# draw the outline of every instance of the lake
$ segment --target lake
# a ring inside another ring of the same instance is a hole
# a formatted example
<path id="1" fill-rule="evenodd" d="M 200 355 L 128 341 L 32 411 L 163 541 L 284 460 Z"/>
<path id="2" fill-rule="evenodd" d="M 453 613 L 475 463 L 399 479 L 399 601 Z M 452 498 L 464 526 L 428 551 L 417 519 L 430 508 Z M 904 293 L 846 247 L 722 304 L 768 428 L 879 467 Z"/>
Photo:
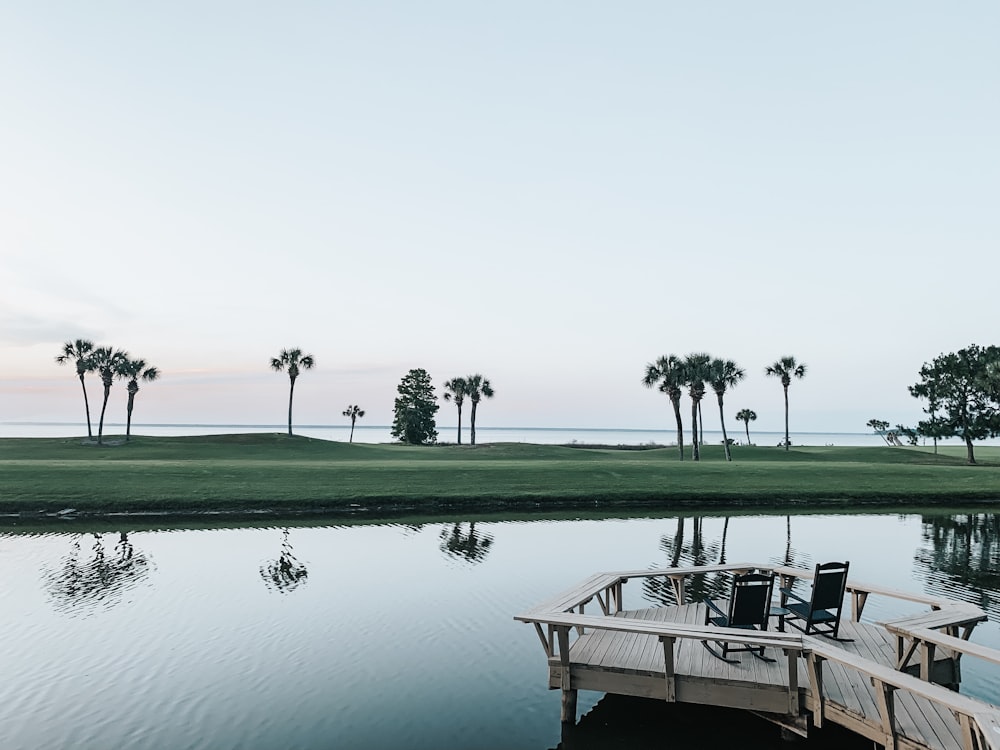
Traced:
<path id="1" fill-rule="evenodd" d="M 772 725 L 712 708 L 706 712 L 580 692 L 580 733 L 560 746 L 559 692 L 546 690 L 546 661 L 533 629 L 511 617 L 596 571 L 664 567 L 673 563 L 786 562 L 807 568 L 826 560 L 850 560 L 852 578 L 910 591 L 955 597 L 982 605 L 991 619 L 976 629 L 972 640 L 1000 649 L 1000 515 L 971 512 L 960 514 L 759 515 L 616 518 L 440 518 L 373 522 L 342 519 L 336 522 L 202 527 L 129 521 L 0 527 L 0 630 L 3 634 L 0 722 L 5 750 L 65 747 L 96 748 L 470 748 L 497 749 L 660 747 L 668 732 L 681 749 L 705 747 L 704 721 L 738 727 L 743 748 L 782 746 Z M 1000 670 L 970 660 L 963 660 L 963 692 L 1000 703 Z M 866 622 L 906 613 L 905 603 L 873 597 L 864 612 Z M 637 582 L 625 587 L 626 607 L 654 604 L 660 592 Z M 819 739 L 799 746 L 824 748 Z"/>

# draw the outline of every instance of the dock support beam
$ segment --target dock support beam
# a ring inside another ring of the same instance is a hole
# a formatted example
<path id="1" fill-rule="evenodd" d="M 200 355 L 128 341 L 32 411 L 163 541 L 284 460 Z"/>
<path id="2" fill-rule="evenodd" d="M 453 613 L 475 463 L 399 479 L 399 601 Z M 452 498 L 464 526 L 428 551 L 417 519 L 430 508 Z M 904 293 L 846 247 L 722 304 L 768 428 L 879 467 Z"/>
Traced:
<path id="1" fill-rule="evenodd" d="M 569 628 L 564 626 L 557 626 L 557 633 L 559 656 L 561 667 L 561 713 L 560 717 L 563 724 L 575 724 L 577 708 L 577 690 L 572 688 L 569 655 Z"/>

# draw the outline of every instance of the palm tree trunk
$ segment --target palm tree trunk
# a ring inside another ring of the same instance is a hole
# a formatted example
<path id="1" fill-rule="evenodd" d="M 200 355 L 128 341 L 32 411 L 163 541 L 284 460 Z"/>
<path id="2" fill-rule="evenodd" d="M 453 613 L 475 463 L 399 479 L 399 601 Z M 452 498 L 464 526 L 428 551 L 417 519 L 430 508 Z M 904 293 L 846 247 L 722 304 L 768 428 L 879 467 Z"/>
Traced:
<path id="1" fill-rule="evenodd" d="M 88 438 L 92 438 L 92 431 L 89 407 L 89 401 L 84 379 L 84 375 L 82 372 L 79 377 L 85 401 L 85 407 L 87 422 L 88 434 Z"/>
<path id="2" fill-rule="evenodd" d="M 785 416 L 785 438 L 784 447 L 787 452 L 789 449 L 789 415 L 788 392 L 788 388 L 787 384 L 784 388 Z"/>
<path id="3" fill-rule="evenodd" d="M 723 398 L 720 394 L 718 400 L 720 415 L 720 420 L 723 436 L 723 441 L 726 459 L 728 461 L 732 461 L 731 452 L 724 421 Z"/>
<path id="4" fill-rule="evenodd" d="M 698 401 L 692 401 L 692 460 L 696 461 L 700 461 L 698 422 Z"/>
<path id="5" fill-rule="evenodd" d="M 461 437 L 462 419 L 462 408 L 460 404 L 457 406 L 458 414 L 457 442 L 460 446 L 462 443 Z"/>
<path id="6" fill-rule="evenodd" d="M 127 419 L 126 442 L 130 441 L 130 431 L 131 419 L 133 410 L 135 393 L 130 391 L 129 394 L 127 408 Z"/>
<path id="7" fill-rule="evenodd" d="M 476 445 L 475 423 L 476 417 L 477 404 L 474 400 L 471 405 L 470 422 L 470 445 Z"/>
<path id="8" fill-rule="evenodd" d="M 703 415 L 700 402 L 699 400 L 698 407 L 698 417 L 699 425 L 700 445 L 704 445 L 704 434 Z"/>
<path id="9" fill-rule="evenodd" d="M 292 437 L 292 407 L 294 388 L 295 382 L 295 378 L 290 378 L 290 388 L 288 408 L 288 435 Z"/>
<path id="10" fill-rule="evenodd" d="M 104 396 L 99 425 L 98 439 L 97 444 L 102 446 L 103 427 L 103 423 L 110 392 L 110 385 L 105 385 L 104 390 Z"/>
<path id="11" fill-rule="evenodd" d="M 671 399 L 676 422 L 677 436 L 677 442 L 679 453 L 679 460 L 684 461 L 683 436 L 683 430 L 682 419 L 680 409 L 680 399 Z"/>
<path id="12" fill-rule="evenodd" d="M 351 429 L 349 440 L 349 444 L 353 442 L 353 434 L 355 425 L 356 417 L 352 416 Z"/>
<path id="13" fill-rule="evenodd" d="M 747 445 L 749 446 L 750 444 L 749 429 L 749 421 L 748 419 L 745 423 L 745 427 L 747 440 Z"/>

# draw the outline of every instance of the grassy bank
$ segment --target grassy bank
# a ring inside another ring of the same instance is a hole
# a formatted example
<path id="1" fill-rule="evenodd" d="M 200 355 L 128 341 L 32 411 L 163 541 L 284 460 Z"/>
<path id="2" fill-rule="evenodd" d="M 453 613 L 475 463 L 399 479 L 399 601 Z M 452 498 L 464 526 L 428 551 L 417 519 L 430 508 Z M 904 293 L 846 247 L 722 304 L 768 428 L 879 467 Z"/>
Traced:
<path id="1" fill-rule="evenodd" d="M 1000 500 L 1000 448 L 979 448 L 980 466 L 965 466 L 964 449 L 950 448 L 935 455 L 929 448 L 813 447 L 785 451 L 774 448 L 735 446 L 732 464 L 725 461 L 721 446 L 705 446 L 702 462 L 678 461 L 676 448 L 634 451 L 520 444 L 420 447 L 339 443 L 277 434 L 243 434 L 222 436 L 162 437 L 105 438 L 109 445 L 98 447 L 82 439 L 0 439 L 0 513 L 37 514 L 73 508 L 82 513 L 323 512 L 364 508 L 370 511 L 463 509 L 471 512 L 501 508 L 643 507 L 682 508 L 695 504 L 716 507 L 769 507 L 962 503 Z"/>

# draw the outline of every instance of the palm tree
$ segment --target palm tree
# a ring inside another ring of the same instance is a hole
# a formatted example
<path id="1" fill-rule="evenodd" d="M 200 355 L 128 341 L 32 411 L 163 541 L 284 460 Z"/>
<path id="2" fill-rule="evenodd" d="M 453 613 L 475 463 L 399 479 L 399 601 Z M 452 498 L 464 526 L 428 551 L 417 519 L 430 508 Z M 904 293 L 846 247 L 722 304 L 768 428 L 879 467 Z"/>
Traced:
<path id="1" fill-rule="evenodd" d="M 788 390 L 792 377 L 800 379 L 806 375 L 806 364 L 797 362 L 793 356 L 785 356 L 766 368 L 765 373 L 768 376 L 780 377 L 784 392 L 785 412 L 785 434 L 784 445 L 786 452 L 790 446 L 788 420 L 789 409 L 788 404 Z"/>
<path id="2" fill-rule="evenodd" d="M 144 360 L 140 359 L 132 360 L 125 357 L 116 373 L 119 378 L 128 379 L 127 390 L 128 394 L 126 442 L 130 440 L 130 428 L 135 396 L 139 389 L 138 381 L 152 382 L 158 378 L 160 373 L 156 367 L 148 366 Z"/>
<path id="3" fill-rule="evenodd" d="M 128 359 L 127 352 L 107 347 L 101 347 L 93 350 L 90 357 L 91 367 L 99 373 L 104 387 L 103 401 L 99 424 L 98 445 L 102 445 L 103 425 L 107 404 L 114 378 L 118 376 L 123 365 Z"/>
<path id="4" fill-rule="evenodd" d="M 687 355 L 684 362 L 685 380 L 688 387 L 688 392 L 692 402 L 692 460 L 700 461 L 700 447 L 698 421 L 701 400 L 704 396 L 705 390 L 705 381 L 709 376 L 709 366 L 711 359 L 710 355 L 701 353 Z"/>
<path id="5" fill-rule="evenodd" d="M 453 400 L 457 407 L 458 415 L 457 443 L 461 446 L 462 407 L 468 391 L 468 384 L 465 378 L 457 377 L 445 382 L 443 386 L 445 390 L 443 397 L 445 401 L 449 401 Z"/>
<path id="6" fill-rule="evenodd" d="M 745 377 L 745 371 L 739 367 L 731 360 L 713 359 L 709 365 L 709 383 L 717 396 L 720 414 L 720 421 L 722 428 L 724 448 L 727 461 L 732 461 L 730 447 L 725 425 L 723 404 L 725 391 L 734 387 Z"/>
<path id="7" fill-rule="evenodd" d="M 351 444 L 353 441 L 353 434 L 356 420 L 364 416 L 366 412 L 356 405 L 349 405 L 347 409 L 343 413 L 343 415 L 349 417 L 351 420 L 351 431 L 349 441 Z"/>
<path id="8" fill-rule="evenodd" d="M 470 444 L 475 446 L 476 442 L 475 432 L 477 408 L 480 401 L 483 397 L 490 398 L 494 397 L 494 392 L 488 379 L 484 378 L 481 374 L 475 374 L 466 377 L 464 380 L 466 384 L 466 394 L 469 398 L 471 402 L 470 425 Z"/>
<path id="9" fill-rule="evenodd" d="M 311 370 L 315 363 L 313 355 L 304 355 L 299 348 L 283 349 L 278 357 L 270 359 L 270 367 L 278 372 L 287 371 L 290 381 L 290 388 L 288 410 L 288 435 L 292 436 L 292 406 L 295 383 L 300 373 L 300 369 Z"/>
<path id="10" fill-rule="evenodd" d="M 685 381 L 684 364 L 677 356 L 672 354 L 659 357 L 654 363 L 647 364 L 645 375 L 642 382 L 647 387 L 652 387 L 658 384 L 658 389 L 668 397 L 673 408 L 676 423 L 677 435 L 677 442 L 680 460 L 684 460 L 683 439 L 683 428 L 680 407 L 682 392 L 681 387 Z"/>
<path id="11" fill-rule="evenodd" d="M 750 444 L 749 428 L 748 426 L 750 421 L 756 421 L 757 415 L 753 410 L 744 408 L 737 413 L 735 418 L 739 421 L 743 421 L 745 425 L 747 440 L 747 444 Z"/>
<path id="12" fill-rule="evenodd" d="M 84 395 L 88 434 L 88 438 L 92 438 L 92 431 L 87 390 L 84 380 L 85 373 L 94 371 L 90 361 L 90 355 L 94 348 L 93 342 L 81 338 L 74 341 L 64 343 L 63 353 L 55 358 L 56 362 L 61 365 L 71 361 L 75 361 L 77 374 L 79 378 Z"/>

